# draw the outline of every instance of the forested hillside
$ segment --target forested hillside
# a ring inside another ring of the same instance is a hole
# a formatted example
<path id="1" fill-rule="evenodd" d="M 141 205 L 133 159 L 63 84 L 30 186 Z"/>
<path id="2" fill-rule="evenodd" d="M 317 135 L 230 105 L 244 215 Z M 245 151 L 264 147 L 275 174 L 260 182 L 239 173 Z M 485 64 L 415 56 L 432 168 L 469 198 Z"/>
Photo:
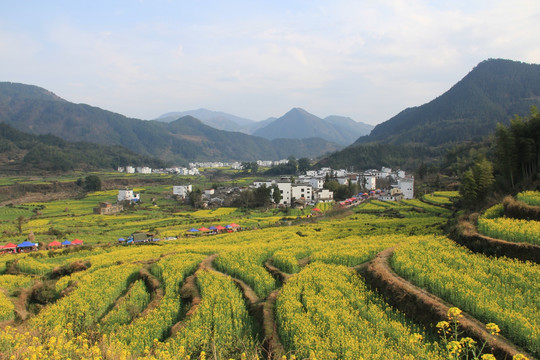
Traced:
<path id="1" fill-rule="evenodd" d="M 140 120 L 126 117 L 122 115 L 84 104 L 75 104 L 62 99 L 44 89 L 28 85 L 8 83 L 0 83 L 0 122 L 8 124 L 21 131 L 36 134 L 52 134 L 69 141 L 82 141 L 106 145 L 120 145 L 140 154 L 157 157 L 163 160 L 178 163 L 200 160 L 228 160 L 251 161 L 261 159 L 275 160 L 290 157 L 315 157 L 341 148 L 341 146 L 321 139 L 299 140 L 293 139 L 276 143 L 259 137 L 255 137 L 241 133 L 218 130 L 206 125 L 193 117 L 185 117 L 170 123 Z"/>
<path id="2" fill-rule="evenodd" d="M 423 144 L 434 146 L 471 140 L 478 140 L 494 131 L 497 123 L 508 124 L 510 119 L 516 114 L 522 116 L 527 114 L 532 105 L 540 105 L 540 65 L 500 59 L 491 59 L 482 62 L 460 81 L 445 93 L 428 103 L 417 107 L 406 109 L 387 121 L 376 126 L 369 135 L 358 139 L 356 143 L 366 143 L 375 141 L 398 144 L 411 143 Z"/>
<path id="3" fill-rule="evenodd" d="M 69 142 L 52 135 L 30 135 L 19 131 L 5 124 L 0 124 L 0 168 L 3 172 L 16 171 L 65 171 L 77 169 L 87 170 L 96 169 L 115 169 L 119 166 L 130 164 L 135 166 L 140 165 L 155 167 L 163 167 L 166 163 L 156 158 L 141 155 L 120 146 L 109 146 L 94 144 L 86 142 Z"/>

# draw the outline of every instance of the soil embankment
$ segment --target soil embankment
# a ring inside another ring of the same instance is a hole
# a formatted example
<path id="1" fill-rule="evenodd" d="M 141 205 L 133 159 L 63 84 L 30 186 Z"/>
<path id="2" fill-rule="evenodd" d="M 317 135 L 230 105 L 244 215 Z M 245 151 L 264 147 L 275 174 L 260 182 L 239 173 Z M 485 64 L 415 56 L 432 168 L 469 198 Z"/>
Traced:
<path id="1" fill-rule="evenodd" d="M 462 221 L 459 226 L 450 236 L 455 242 L 468 248 L 472 251 L 482 253 L 488 256 L 502 257 L 503 256 L 516 259 L 523 261 L 529 261 L 540 264 L 540 246 L 527 243 L 517 243 L 489 237 L 478 233 L 474 225 L 467 221 Z"/>
<path id="2" fill-rule="evenodd" d="M 366 270 L 362 272 L 368 284 L 378 290 L 392 306 L 407 314 L 416 321 L 423 324 L 428 328 L 433 328 L 434 324 L 447 318 L 448 309 L 453 306 L 434 295 L 415 286 L 399 276 L 391 269 L 389 261 L 393 253 L 393 248 L 389 248 L 378 254 L 375 259 L 370 262 Z M 532 359 L 533 357 L 527 354 L 502 336 L 493 337 L 485 329 L 485 325 L 464 312 L 460 322 L 462 331 L 466 335 L 487 343 L 486 349 L 501 359 L 510 358 L 519 353 L 523 354 Z"/>

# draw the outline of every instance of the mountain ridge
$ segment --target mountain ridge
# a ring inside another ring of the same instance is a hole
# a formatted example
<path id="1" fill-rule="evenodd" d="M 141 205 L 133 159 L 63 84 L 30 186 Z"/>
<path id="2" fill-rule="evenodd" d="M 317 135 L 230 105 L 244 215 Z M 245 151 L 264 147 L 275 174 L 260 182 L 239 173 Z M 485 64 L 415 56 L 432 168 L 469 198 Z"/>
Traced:
<path id="1" fill-rule="evenodd" d="M 371 125 L 356 122 L 352 119 L 338 116 L 331 116 L 324 119 L 318 117 L 301 108 L 295 107 L 282 116 L 271 122 L 267 125 L 256 130 L 253 135 L 260 136 L 268 139 L 285 138 L 301 138 L 319 137 L 345 146 L 350 144 L 362 134 L 369 133 L 372 127 Z"/>
<path id="2" fill-rule="evenodd" d="M 341 148 L 340 146 L 321 139 L 316 142 L 310 141 L 305 142 L 289 141 L 277 145 L 266 139 L 240 133 L 218 130 L 205 125 L 199 121 L 186 121 L 183 127 L 184 134 L 173 134 L 170 130 L 179 127 L 162 122 L 135 119 L 85 104 L 75 104 L 60 98 L 44 89 L 31 85 L 7 83 L 0 83 L 0 122 L 8 124 L 21 131 L 36 135 L 43 134 L 52 134 L 68 141 L 83 141 L 105 145 L 121 145 L 142 155 L 158 157 L 162 160 L 183 164 L 195 160 L 228 160 L 251 161 L 259 159 L 277 160 L 291 156 L 302 157 L 315 157 Z"/>
<path id="3" fill-rule="evenodd" d="M 427 103 L 422 105 L 405 109 L 390 119 L 376 126 L 368 136 L 360 137 L 355 144 L 381 141 L 396 144 L 414 143 L 433 146 L 461 141 L 478 140 L 492 132 L 498 122 L 508 124 L 511 117 L 517 114 L 522 116 L 527 114 L 531 106 L 540 104 L 540 65 L 501 59 L 489 59 L 479 63 L 465 76 L 448 90 Z"/>

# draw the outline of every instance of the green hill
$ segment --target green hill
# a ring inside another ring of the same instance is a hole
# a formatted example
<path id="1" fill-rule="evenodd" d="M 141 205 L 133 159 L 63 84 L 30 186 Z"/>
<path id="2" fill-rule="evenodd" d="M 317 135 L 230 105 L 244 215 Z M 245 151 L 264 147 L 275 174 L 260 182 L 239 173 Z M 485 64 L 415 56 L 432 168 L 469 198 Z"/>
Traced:
<path id="1" fill-rule="evenodd" d="M 72 143 L 52 135 L 32 135 L 21 132 L 6 124 L 0 124 L 0 168 L 2 172 L 19 172 L 28 170 L 65 171 L 77 169 L 81 170 L 112 169 L 129 164 L 136 166 L 141 165 L 153 167 L 164 167 L 164 162 L 156 158 L 141 155 L 120 146 L 108 146 L 82 142 Z"/>
<path id="2" fill-rule="evenodd" d="M 68 141 L 81 141 L 106 145 L 120 145 L 140 154 L 157 157 L 163 160 L 181 164 L 197 160 L 228 160 L 251 161 L 259 159 L 277 160 L 291 156 L 300 157 L 312 157 L 338 150 L 341 146 L 322 140 L 293 140 L 277 143 L 265 139 L 236 132 L 231 132 L 214 129 L 191 117 L 185 118 L 168 123 L 135 119 L 87 105 L 68 102 L 45 90 L 35 86 L 9 83 L 0 83 L 0 122 L 8 124 L 21 131 L 36 134 L 52 134 Z"/>
<path id="3" fill-rule="evenodd" d="M 293 139 L 320 138 L 346 146 L 350 144 L 361 135 L 368 134 L 373 126 L 356 122 L 352 119 L 338 116 L 332 116 L 322 119 L 300 108 L 293 108 L 287 113 L 263 127 L 257 129 L 253 134 L 259 136 L 269 139 L 276 139 L 280 138 Z"/>
<path id="4" fill-rule="evenodd" d="M 426 104 L 416 107 L 406 109 L 390 119 L 376 126 L 369 135 L 359 138 L 355 143 L 381 142 L 397 144 L 413 143 L 434 146 L 471 140 L 478 140 L 494 131 L 497 123 L 508 124 L 510 119 L 516 114 L 522 116 L 528 114 L 532 105 L 540 105 L 540 65 L 528 64 L 510 60 L 490 59 L 480 63 L 460 81 L 445 93 Z"/>

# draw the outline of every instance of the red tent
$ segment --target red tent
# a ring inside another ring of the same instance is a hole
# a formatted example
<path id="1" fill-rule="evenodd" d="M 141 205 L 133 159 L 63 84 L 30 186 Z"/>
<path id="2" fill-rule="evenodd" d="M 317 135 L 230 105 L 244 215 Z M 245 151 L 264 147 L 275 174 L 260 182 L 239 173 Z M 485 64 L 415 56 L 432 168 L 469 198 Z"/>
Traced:
<path id="1" fill-rule="evenodd" d="M 240 227 L 240 225 L 233 223 L 229 224 L 231 225 L 231 227 L 235 228 Z"/>
<path id="2" fill-rule="evenodd" d="M 312 211 L 320 212 L 321 210 L 318 208 L 313 208 Z"/>
<path id="3" fill-rule="evenodd" d="M 74 239 L 71 243 L 73 245 L 82 245 L 83 243 L 83 241 L 78 239 Z"/>
<path id="4" fill-rule="evenodd" d="M 17 247 L 17 245 L 12 243 L 10 243 L 6 244 L 4 247 L 3 245 L 3 249 L 16 249 Z"/>
<path id="5" fill-rule="evenodd" d="M 47 245 L 50 247 L 61 246 L 61 243 L 59 241 L 55 240 Z"/>
<path id="6" fill-rule="evenodd" d="M 202 227 L 197 230 L 205 232 L 211 231 L 211 230 L 205 227 Z"/>

